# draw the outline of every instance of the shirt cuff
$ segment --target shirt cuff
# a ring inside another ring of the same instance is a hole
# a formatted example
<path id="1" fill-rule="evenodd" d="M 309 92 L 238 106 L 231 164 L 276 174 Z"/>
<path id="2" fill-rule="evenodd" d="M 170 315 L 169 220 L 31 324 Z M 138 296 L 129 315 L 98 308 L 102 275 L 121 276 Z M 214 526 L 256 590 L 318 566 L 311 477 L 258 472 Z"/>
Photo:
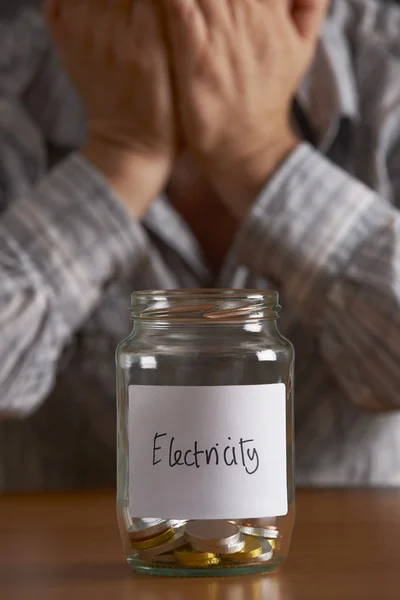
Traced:
<path id="1" fill-rule="evenodd" d="M 249 267 L 265 277 L 275 279 L 293 306 L 300 308 L 306 305 L 311 310 L 319 312 L 325 303 L 328 291 L 332 284 L 348 266 L 354 254 L 374 232 L 391 218 L 392 208 L 379 198 L 374 192 L 339 168 L 308 144 L 303 143 L 293 152 L 266 186 L 252 207 L 243 224 L 236 239 L 234 252 L 239 262 Z"/>
<path id="2" fill-rule="evenodd" d="M 53 171 L 38 186 L 29 197 L 15 202 L 2 218 L 1 225 L 6 237 L 10 239 L 10 247 L 14 249 L 15 269 L 20 272 L 38 288 L 47 290 L 49 301 L 57 304 L 57 311 L 69 329 L 76 327 L 91 310 L 108 282 L 129 268 L 129 272 L 142 265 L 147 249 L 147 239 L 141 224 L 134 220 L 117 197 L 113 193 L 99 172 L 81 155 L 75 153 Z"/>

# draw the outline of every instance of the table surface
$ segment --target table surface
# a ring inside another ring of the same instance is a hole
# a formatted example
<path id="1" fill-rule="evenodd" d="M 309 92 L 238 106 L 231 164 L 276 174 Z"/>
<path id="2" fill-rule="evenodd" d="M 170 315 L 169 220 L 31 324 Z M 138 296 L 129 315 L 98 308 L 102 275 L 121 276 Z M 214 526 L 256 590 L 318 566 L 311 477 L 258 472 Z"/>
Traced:
<path id="1" fill-rule="evenodd" d="M 297 519 L 291 554 L 285 566 L 272 575 L 207 579 L 171 579 L 134 575 L 125 562 L 116 524 L 114 493 L 98 493 L 0 497 L 0 599 L 8 600 L 234 600 L 400 600 L 400 491 L 299 491 L 297 501 Z"/>

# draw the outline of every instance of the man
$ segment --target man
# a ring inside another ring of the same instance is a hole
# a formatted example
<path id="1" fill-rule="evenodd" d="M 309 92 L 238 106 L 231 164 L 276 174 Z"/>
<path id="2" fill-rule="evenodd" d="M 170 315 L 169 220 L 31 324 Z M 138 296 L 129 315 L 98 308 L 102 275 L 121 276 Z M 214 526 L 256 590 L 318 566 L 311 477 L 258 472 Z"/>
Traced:
<path id="1" fill-rule="evenodd" d="M 281 328 L 297 348 L 296 420 L 298 481 L 303 484 L 396 485 L 400 482 L 400 261 L 399 174 L 400 114 L 399 9 L 369 0 L 335 0 L 327 17 L 325 0 L 75 0 L 50 0 L 45 6 L 46 21 L 65 72 L 37 14 L 27 13 L 2 29 L 0 60 L 0 404 L 0 485 L 4 490 L 111 484 L 114 478 L 114 348 L 128 332 L 127 309 L 132 289 L 209 286 L 279 288 L 285 310 Z"/>

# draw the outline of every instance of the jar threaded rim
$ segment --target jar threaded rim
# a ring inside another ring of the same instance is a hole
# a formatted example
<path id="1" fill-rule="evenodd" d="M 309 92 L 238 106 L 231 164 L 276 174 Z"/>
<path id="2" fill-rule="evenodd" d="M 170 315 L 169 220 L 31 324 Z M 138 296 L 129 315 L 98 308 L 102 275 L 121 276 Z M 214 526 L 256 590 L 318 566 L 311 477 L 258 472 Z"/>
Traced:
<path id="1" fill-rule="evenodd" d="M 281 308 L 279 304 L 279 293 L 272 290 L 214 289 L 182 289 L 180 290 L 157 290 L 137 291 L 132 294 L 131 310 L 133 320 L 166 322 L 171 323 L 197 322 L 215 324 L 232 322 L 237 323 L 256 320 L 277 319 Z"/>

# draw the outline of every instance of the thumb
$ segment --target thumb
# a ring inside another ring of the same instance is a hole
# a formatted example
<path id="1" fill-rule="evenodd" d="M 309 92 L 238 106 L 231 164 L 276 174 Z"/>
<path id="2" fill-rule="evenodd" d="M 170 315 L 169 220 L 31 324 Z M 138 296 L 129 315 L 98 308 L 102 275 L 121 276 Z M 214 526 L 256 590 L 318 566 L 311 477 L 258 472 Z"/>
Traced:
<path id="1" fill-rule="evenodd" d="M 295 24 L 301 36 L 306 40 L 314 43 L 318 38 L 321 26 L 326 16 L 329 6 L 329 0 L 292 0 L 292 16 Z"/>

